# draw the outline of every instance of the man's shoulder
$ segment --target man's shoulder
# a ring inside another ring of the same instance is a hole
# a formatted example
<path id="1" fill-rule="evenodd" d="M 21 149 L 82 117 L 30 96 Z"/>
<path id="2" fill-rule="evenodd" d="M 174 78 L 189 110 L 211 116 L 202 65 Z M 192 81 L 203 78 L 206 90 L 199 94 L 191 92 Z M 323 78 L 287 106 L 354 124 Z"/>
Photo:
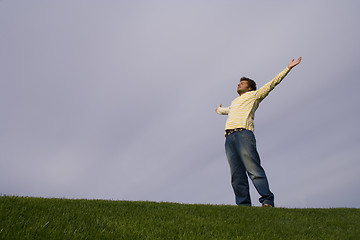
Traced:
<path id="1" fill-rule="evenodd" d="M 256 96 L 258 90 L 251 90 L 253 91 L 249 91 L 245 93 L 242 95 L 244 99 L 245 98 L 251 98 Z"/>

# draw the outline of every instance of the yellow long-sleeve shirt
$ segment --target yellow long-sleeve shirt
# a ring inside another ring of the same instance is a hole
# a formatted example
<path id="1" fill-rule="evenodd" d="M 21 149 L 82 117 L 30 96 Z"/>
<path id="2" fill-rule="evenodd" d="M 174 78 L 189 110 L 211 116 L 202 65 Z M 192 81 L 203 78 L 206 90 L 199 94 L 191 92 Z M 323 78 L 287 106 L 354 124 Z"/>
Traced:
<path id="1" fill-rule="evenodd" d="M 217 113 L 223 115 L 228 115 L 228 120 L 227 118 L 225 129 L 229 129 L 244 128 L 249 130 L 254 131 L 254 121 L 255 113 L 261 101 L 274 89 L 276 85 L 280 83 L 290 70 L 290 68 L 286 68 L 281 72 L 272 80 L 259 89 L 255 91 L 250 91 L 245 93 L 233 100 L 230 107 L 224 108 L 220 107 L 217 109 Z"/>

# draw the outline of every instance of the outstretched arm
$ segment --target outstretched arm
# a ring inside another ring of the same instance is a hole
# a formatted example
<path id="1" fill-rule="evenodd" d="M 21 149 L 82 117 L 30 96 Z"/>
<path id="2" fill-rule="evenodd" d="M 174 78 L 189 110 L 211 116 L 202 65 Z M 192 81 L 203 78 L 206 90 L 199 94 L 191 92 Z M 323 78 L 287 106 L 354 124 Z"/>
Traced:
<path id="1" fill-rule="evenodd" d="M 218 108 L 215 109 L 215 112 L 221 115 L 226 115 L 228 114 L 230 109 L 229 107 L 227 108 L 223 108 L 221 103 Z"/>
<path id="2" fill-rule="evenodd" d="M 275 86 L 279 84 L 285 77 L 291 69 L 297 65 L 301 62 L 302 57 L 299 57 L 295 62 L 294 59 L 291 60 L 286 69 L 285 69 L 281 72 L 271 81 L 266 84 L 258 90 L 256 92 L 257 98 L 262 99 L 264 99 L 269 93 L 271 91 L 275 88 Z"/>

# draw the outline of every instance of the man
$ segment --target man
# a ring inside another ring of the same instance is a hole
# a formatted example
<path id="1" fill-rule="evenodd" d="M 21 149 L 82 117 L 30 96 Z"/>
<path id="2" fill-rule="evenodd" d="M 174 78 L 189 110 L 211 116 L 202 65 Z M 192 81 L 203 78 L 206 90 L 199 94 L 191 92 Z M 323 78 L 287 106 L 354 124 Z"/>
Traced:
<path id="1" fill-rule="evenodd" d="M 261 102 L 275 87 L 287 75 L 290 70 L 301 62 L 301 57 L 295 61 L 292 59 L 285 70 L 279 73 L 273 80 L 266 84 L 258 90 L 256 90 L 256 83 L 251 79 L 244 77 L 241 78 L 237 88 L 238 97 L 233 100 L 230 107 L 223 108 L 221 103 L 215 111 L 219 114 L 228 116 L 225 129 L 225 135 L 226 139 L 225 144 L 226 155 L 230 166 L 232 186 L 235 194 L 235 200 L 237 205 L 251 206 L 251 200 L 249 192 L 249 185 L 246 172 L 260 195 L 259 202 L 265 207 L 274 207 L 274 195 L 270 190 L 268 181 L 264 170 L 261 165 L 259 155 L 257 151 L 255 137 L 253 133 L 254 129 L 254 118 L 255 112 Z"/>

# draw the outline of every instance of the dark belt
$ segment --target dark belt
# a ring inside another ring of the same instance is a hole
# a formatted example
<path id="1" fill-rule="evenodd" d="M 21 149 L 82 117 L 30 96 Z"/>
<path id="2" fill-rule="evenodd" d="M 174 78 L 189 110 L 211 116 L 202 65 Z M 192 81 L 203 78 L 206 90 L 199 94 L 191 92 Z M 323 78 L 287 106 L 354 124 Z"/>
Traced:
<path id="1" fill-rule="evenodd" d="M 237 128 L 235 129 L 226 129 L 225 132 L 225 137 L 226 137 L 236 132 L 239 132 L 247 129 L 243 128 Z"/>

